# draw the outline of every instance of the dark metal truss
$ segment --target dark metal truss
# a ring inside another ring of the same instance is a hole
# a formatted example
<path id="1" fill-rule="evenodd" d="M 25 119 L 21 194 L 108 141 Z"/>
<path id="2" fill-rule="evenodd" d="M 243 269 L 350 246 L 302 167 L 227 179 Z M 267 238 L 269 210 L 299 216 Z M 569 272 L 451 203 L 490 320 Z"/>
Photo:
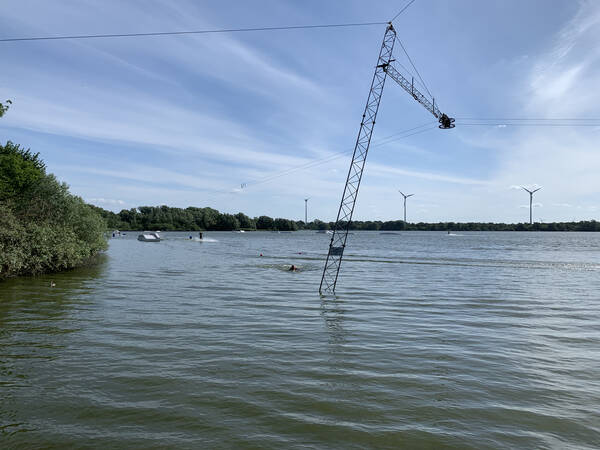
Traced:
<path id="1" fill-rule="evenodd" d="M 440 124 L 439 128 L 445 129 L 450 128 L 454 128 L 454 119 L 441 112 L 436 104 L 433 97 L 431 101 L 414 86 L 414 78 L 409 81 L 393 66 L 393 60 L 391 60 L 389 64 L 383 69 L 387 72 L 387 75 L 395 81 L 418 102 L 422 105 L 433 115 L 437 118 Z"/>
<path id="2" fill-rule="evenodd" d="M 435 102 L 435 98 L 430 100 L 414 86 L 414 79 L 409 81 L 393 65 L 392 53 L 397 34 L 390 22 L 386 30 L 380 51 L 366 106 L 362 118 L 361 124 L 338 213 L 330 243 L 327 257 L 319 289 L 320 294 L 327 293 L 334 293 L 355 205 L 367 155 L 385 82 L 388 75 L 395 81 L 418 102 L 424 106 L 428 111 L 438 119 L 439 128 L 446 129 L 455 128 L 454 119 L 441 112 Z"/>
<path id="3" fill-rule="evenodd" d="M 396 33 L 390 22 L 386 30 L 380 51 L 367 102 L 363 115 L 354 151 L 337 217 L 330 242 L 328 254 L 319 289 L 320 294 L 334 292 L 340 268 L 358 192 L 380 102 L 392 54 Z"/>

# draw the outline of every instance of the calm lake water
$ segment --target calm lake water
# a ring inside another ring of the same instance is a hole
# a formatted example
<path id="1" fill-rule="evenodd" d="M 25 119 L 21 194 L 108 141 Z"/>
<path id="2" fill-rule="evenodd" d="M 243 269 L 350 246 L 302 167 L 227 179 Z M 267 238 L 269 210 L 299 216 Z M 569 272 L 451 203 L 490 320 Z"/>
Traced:
<path id="1" fill-rule="evenodd" d="M 99 266 L 50 276 L 0 282 L 0 448 L 361 448 L 600 448 L 600 233 L 467 233 L 405 232 L 394 234 L 358 232 L 350 236 L 336 297 L 320 298 L 317 292 L 329 236 L 312 232 L 280 233 L 208 233 L 206 243 L 187 240 L 188 233 L 165 233 L 161 243 L 138 243 L 136 233 L 110 240 L 110 248 Z M 302 267 L 299 273 L 286 272 L 291 263 Z"/>

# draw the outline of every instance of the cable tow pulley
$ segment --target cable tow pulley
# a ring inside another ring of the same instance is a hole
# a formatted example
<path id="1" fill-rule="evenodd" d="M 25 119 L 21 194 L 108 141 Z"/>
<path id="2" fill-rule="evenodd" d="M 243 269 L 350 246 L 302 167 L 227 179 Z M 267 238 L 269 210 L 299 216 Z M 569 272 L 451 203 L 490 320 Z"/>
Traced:
<path id="1" fill-rule="evenodd" d="M 442 114 L 439 119 L 439 124 L 440 122 L 439 128 L 442 129 L 450 129 L 455 127 L 455 119 L 453 118 L 448 117 L 446 114 Z"/>

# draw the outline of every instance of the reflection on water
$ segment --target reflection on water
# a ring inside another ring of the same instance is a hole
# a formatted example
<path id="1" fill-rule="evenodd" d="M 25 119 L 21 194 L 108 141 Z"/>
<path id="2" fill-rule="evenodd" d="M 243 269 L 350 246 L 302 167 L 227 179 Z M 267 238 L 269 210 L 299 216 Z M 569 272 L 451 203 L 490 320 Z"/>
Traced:
<path id="1" fill-rule="evenodd" d="M 340 298 L 331 296 L 329 299 L 323 297 L 321 301 L 321 316 L 323 317 L 329 336 L 329 341 L 333 349 L 346 343 L 346 332 L 343 327 L 344 321 L 344 315 L 345 311 L 343 306 L 343 302 Z"/>
<path id="2" fill-rule="evenodd" d="M 107 255 L 100 255 L 92 265 L 66 272 L 35 277 L 24 277 L 5 281 L 0 284 L 0 386 L 2 393 L 0 405 L 0 436 L 33 430 L 32 424 L 19 420 L 20 403 L 24 398 L 14 395 L 23 391 L 38 392 L 42 387 L 37 385 L 32 372 L 39 370 L 44 371 L 51 370 L 50 364 L 61 358 L 68 341 L 67 335 L 77 332 L 81 325 L 78 319 L 78 314 L 86 311 L 85 298 L 106 271 L 108 260 Z"/>
<path id="3" fill-rule="evenodd" d="M 165 233 L 163 243 L 138 243 L 135 232 L 111 241 L 109 252 L 99 265 L 65 273 L 0 282 L 0 448 L 86 447 L 145 448 L 161 447 L 322 448 L 482 448 L 594 448 L 599 441 L 600 317 L 600 235 L 577 233 L 464 233 L 450 237 L 442 233 L 355 233 L 350 239 L 336 297 L 319 297 L 317 292 L 329 237 L 315 233 L 204 233 L 211 242 L 191 242 L 188 233 Z M 286 271 L 292 263 L 302 269 L 298 272 Z"/>

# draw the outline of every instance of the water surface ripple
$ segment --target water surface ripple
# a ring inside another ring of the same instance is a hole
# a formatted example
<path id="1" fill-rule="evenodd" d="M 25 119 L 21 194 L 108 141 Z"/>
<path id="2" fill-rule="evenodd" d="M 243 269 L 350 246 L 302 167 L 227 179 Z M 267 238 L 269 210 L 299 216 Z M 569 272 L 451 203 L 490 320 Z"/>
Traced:
<path id="1" fill-rule="evenodd" d="M 291 233 L 204 233 L 212 242 L 189 241 L 187 233 L 165 233 L 163 243 L 138 243 L 135 232 L 113 240 L 100 265 L 56 275 L 0 282 L 0 448 L 6 448 L 357 448 L 600 448 L 600 233 L 465 233 L 455 236 L 432 232 L 377 233 L 361 232 L 351 235 L 336 297 L 319 298 L 317 291 L 329 236 L 310 232 Z M 295 274 L 285 270 L 291 262 L 303 269 Z"/>

